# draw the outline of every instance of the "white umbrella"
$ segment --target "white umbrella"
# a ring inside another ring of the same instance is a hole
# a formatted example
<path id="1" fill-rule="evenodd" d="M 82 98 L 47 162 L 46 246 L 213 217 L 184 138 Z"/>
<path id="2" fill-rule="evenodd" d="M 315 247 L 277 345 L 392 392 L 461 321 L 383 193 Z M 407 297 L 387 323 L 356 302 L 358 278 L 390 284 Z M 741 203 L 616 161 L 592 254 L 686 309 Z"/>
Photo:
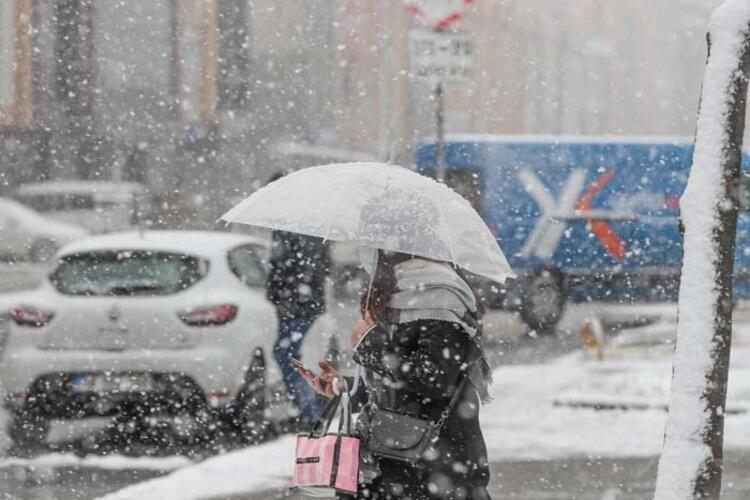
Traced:
<path id="1" fill-rule="evenodd" d="M 513 273 L 494 236 L 467 200 L 445 185 L 402 167 L 378 163 L 345 163 L 306 168 L 288 175 L 258 190 L 221 217 L 224 221 L 251 225 L 315 236 L 329 240 L 411 254 L 452 263 L 476 274 L 487 277 L 501 283 Z"/>

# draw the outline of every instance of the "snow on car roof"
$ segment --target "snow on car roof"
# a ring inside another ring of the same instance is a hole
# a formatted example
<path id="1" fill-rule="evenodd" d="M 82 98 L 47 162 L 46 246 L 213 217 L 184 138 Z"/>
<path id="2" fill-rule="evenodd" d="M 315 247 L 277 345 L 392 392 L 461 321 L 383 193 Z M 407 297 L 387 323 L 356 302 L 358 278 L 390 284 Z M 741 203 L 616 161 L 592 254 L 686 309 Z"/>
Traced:
<path id="1" fill-rule="evenodd" d="M 35 218 L 39 218 L 43 217 L 31 208 L 15 200 L 7 198 L 0 198 L 0 205 L 5 213 L 13 215 L 18 214 L 24 215 Z"/>
<path id="2" fill-rule="evenodd" d="M 132 182 L 99 181 L 83 180 L 61 180 L 57 181 L 47 181 L 22 184 L 17 188 L 16 193 L 23 195 L 52 194 L 68 194 L 86 192 L 93 192 L 98 194 L 123 193 L 137 193 L 145 190 L 142 184 Z"/>
<path id="3" fill-rule="evenodd" d="M 253 244 L 266 246 L 267 242 L 261 238 L 241 234 L 215 231 L 157 230 L 147 230 L 142 232 L 134 231 L 95 236 L 78 240 L 63 247 L 57 255 L 62 256 L 88 252 L 114 250 L 145 250 L 187 253 L 211 259 L 215 259 L 223 255 L 227 249 L 243 244 Z"/>
<path id="4" fill-rule="evenodd" d="M 15 200 L 7 198 L 0 198 L 0 214 L 11 216 L 15 218 L 19 218 L 26 226 L 33 226 L 36 235 L 41 235 L 47 232 L 50 236 L 56 234 L 59 236 L 61 230 L 71 232 L 75 234 L 88 234 L 83 227 L 72 223 L 58 221 L 47 217 L 28 206 Z"/>

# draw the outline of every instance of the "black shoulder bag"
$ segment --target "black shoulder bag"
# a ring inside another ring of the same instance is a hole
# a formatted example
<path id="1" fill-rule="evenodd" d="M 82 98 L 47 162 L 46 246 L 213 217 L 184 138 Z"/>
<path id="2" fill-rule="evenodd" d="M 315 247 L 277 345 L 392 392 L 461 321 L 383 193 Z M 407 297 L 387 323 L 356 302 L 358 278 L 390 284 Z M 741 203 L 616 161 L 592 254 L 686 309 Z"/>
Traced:
<path id="1" fill-rule="evenodd" d="M 448 405 L 443 411 L 437 421 L 433 421 L 416 417 L 377 407 L 371 411 L 368 429 L 368 435 L 364 437 L 366 442 L 366 449 L 374 455 L 396 460 L 414 463 L 422 459 L 429 446 L 437 440 L 443 425 L 461 396 L 467 384 L 468 378 L 465 374 L 461 382 L 456 389 Z"/>

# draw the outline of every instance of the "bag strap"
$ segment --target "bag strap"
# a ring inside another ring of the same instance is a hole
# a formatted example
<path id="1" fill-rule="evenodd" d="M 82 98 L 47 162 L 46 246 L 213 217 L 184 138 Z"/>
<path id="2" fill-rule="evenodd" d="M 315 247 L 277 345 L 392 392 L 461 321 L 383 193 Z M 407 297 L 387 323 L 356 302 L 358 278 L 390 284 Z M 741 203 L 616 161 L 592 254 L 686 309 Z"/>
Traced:
<path id="1" fill-rule="evenodd" d="M 438 432 L 441 430 L 446 421 L 462 394 L 469 380 L 467 372 L 462 378 L 462 379 L 455 391 L 448 405 L 443 411 L 435 424 Z"/>
<path id="2" fill-rule="evenodd" d="M 348 390 L 348 395 L 352 396 L 356 394 L 359 388 L 360 379 L 362 378 L 362 365 L 356 363 L 356 369 L 351 389 Z"/>
<path id="3" fill-rule="evenodd" d="M 347 392 L 343 391 L 341 395 L 333 400 L 336 401 L 335 411 L 330 416 L 325 424 L 322 435 L 328 434 L 333 420 L 338 413 L 339 416 L 338 429 L 338 435 L 345 431 L 347 434 L 351 434 L 351 412 L 350 399 Z"/>
<path id="4" fill-rule="evenodd" d="M 309 436 L 311 436 L 316 433 L 320 435 L 326 433 L 330 427 L 332 419 L 335 415 L 335 412 L 339 405 L 339 401 L 340 397 L 334 397 L 329 400 L 320 416 L 310 429 Z M 315 432 L 321 430 L 323 432 Z"/>
<path id="5" fill-rule="evenodd" d="M 348 392 L 344 391 L 341 396 L 341 400 L 339 404 L 339 410 L 340 418 L 339 416 L 338 434 L 342 434 L 343 431 L 347 434 L 352 434 L 351 409 L 350 397 Z"/>
<path id="6" fill-rule="evenodd" d="M 338 433 L 346 432 L 348 434 L 352 434 L 351 409 L 350 397 L 347 391 L 343 391 L 341 395 L 330 399 L 321 416 L 311 429 L 308 436 L 319 435 L 324 435 L 328 433 L 330 429 L 333 419 L 339 414 Z"/>

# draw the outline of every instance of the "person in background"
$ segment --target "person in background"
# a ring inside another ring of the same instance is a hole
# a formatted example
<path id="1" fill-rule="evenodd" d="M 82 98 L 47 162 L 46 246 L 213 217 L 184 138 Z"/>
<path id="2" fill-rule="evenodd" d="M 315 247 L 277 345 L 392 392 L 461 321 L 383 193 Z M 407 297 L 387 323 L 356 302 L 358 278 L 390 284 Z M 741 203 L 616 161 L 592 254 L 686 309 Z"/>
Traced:
<path id="1" fill-rule="evenodd" d="M 274 356 L 279 366 L 289 393 L 300 412 L 301 419 L 307 424 L 312 424 L 318 419 L 322 411 L 318 398 L 314 392 L 290 362 L 289 357 L 300 358 L 302 344 L 307 333 L 317 318 L 326 311 L 325 283 L 330 267 L 329 246 L 321 239 L 290 232 L 274 231 L 272 235 L 271 252 L 269 262 L 270 268 L 266 285 L 267 298 L 276 306 L 278 321 L 278 335 L 274 350 Z M 284 174 L 276 174 L 269 179 L 269 183 L 281 178 Z"/>

